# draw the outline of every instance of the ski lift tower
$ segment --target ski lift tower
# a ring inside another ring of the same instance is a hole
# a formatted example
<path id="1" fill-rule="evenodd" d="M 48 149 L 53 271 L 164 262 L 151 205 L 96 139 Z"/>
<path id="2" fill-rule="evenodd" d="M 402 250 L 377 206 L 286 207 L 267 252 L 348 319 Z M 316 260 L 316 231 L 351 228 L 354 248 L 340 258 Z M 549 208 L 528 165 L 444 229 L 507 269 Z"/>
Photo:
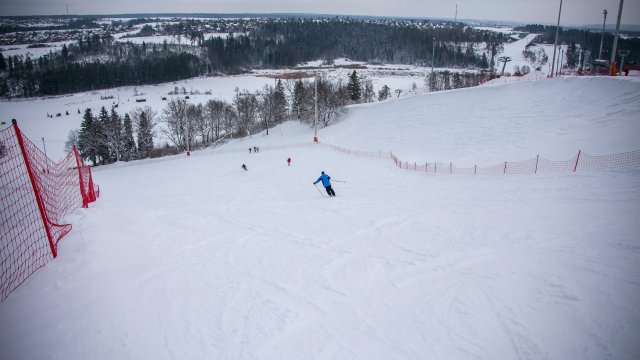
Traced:
<path id="1" fill-rule="evenodd" d="M 631 50 L 617 50 L 618 54 L 621 58 L 621 64 L 619 70 L 618 68 L 618 73 L 621 74 L 624 67 L 624 61 L 625 57 L 629 55 L 630 51 Z"/>
<path id="2" fill-rule="evenodd" d="M 504 62 L 503 67 L 501 72 L 501 76 L 505 75 L 504 74 L 504 72 L 506 65 L 506 63 L 511 61 L 511 58 L 507 56 L 502 56 L 501 58 L 500 56 L 498 60 Z"/>

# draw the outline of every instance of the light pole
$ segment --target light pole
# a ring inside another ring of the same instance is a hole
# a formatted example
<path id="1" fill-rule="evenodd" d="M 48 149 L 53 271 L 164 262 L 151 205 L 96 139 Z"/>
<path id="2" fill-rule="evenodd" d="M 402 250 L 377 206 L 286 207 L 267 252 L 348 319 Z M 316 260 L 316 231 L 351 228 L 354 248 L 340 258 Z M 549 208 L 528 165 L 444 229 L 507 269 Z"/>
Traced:
<path id="1" fill-rule="evenodd" d="M 190 140 L 189 127 L 189 126 L 187 123 L 186 130 L 186 155 L 189 156 L 190 156 L 189 140 Z"/>
<path id="2" fill-rule="evenodd" d="M 313 141 L 314 143 L 318 143 L 317 131 L 318 121 L 318 85 L 317 87 L 318 81 L 318 75 L 316 74 L 314 78 L 315 96 L 315 103 L 314 124 L 314 137 Z"/>
<path id="3" fill-rule="evenodd" d="M 45 139 L 42 136 L 43 148 L 45 156 L 45 158 L 47 158 L 48 159 L 46 151 Z M 46 164 L 46 170 L 47 174 L 49 172 L 48 167 L 48 161 L 45 160 Z"/>
<path id="4" fill-rule="evenodd" d="M 430 92 L 434 91 L 433 90 L 434 76 L 434 72 L 435 52 L 435 45 L 436 39 L 434 36 L 433 40 L 432 51 L 432 62 L 430 80 Z"/>
<path id="5" fill-rule="evenodd" d="M 564 49 L 561 48 L 561 54 L 558 60 L 559 61 L 558 72 L 558 76 L 561 76 L 562 74 L 562 69 L 564 54 Z"/>
<path id="6" fill-rule="evenodd" d="M 601 59 L 602 55 L 603 41 L 605 28 L 607 13 L 608 13 L 606 9 L 604 9 L 603 12 L 604 18 L 603 25 L 602 29 L 601 42 L 600 46 L 598 59 Z"/>
<path id="7" fill-rule="evenodd" d="M 615 35 L 614 39 L 613 48 L 611 54 L 610 69 L 609 71 L 610 75 L 617 75 L 612 73 L 613 66 L 615 62 L 615 57 L 617 48 L 617 44 L 619 36 L 619 32 L 623 5 L 624 0 L 620 0 L 618 13 L 616 27 Z"/>
<path id="8" fill-rule="evenodd" d="M 554 49 L 552 61 L 552 65 L 550 77 L 553 77 L 554 72 L 555 68 L 554 69 L 556 58 L 556 50 L 558 42 L 559 30 L 559 26 L 561 13 L 562 5 L 562 0 L 560 0 L 560 4 L 557 23 L 555 39 L 554 44 Z"/>

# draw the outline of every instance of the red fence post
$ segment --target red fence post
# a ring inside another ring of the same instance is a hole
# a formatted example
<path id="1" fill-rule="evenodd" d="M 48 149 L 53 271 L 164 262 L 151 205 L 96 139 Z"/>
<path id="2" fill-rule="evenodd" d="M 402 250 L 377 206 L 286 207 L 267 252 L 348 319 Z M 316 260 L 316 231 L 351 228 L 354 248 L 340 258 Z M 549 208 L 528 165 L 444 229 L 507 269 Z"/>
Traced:
<path id="1" fill-rule="evenodd" d="M 21 132 L 19 128 L 15 119 L 12 120 L 18 143 L 22 153 L 24 163 L 27 170 L 30 181 L 36 200 L 41 217 L 48 240 L 53 257 L 57 257 L 57 253 L 55 246 L 53 242 L 51 233 L 49 229 L 48 222 L 48 218 L 45 211 L 43 201 L 39 190 L 37 186 L 35 176 L 32 169 L 25 147 Z"/>
<path id="2" fill-rule="evenodd" d="M 574 172 L 576 172 L 580 156 L 581 152 L 581 150 L 579 150 L 574 168 Z"/>
<path id="3" fill-rule="evenodd" d="M 83 204 L 82 205 L 83 208 L 87 208 L 89 203 L 85 189 L 82 173 L 82 166 L 79 154 L 75 144 L 72 149 L 72 150 L 76 159 L 76 161 L 79 177 L 80 194 L 81 194 Z"/>

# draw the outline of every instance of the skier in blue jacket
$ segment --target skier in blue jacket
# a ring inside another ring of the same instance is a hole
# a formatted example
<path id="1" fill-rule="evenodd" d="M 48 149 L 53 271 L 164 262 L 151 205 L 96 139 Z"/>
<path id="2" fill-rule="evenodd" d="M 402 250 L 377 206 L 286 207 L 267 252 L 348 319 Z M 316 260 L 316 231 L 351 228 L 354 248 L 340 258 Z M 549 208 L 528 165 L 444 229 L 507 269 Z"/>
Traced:
<path id="1" fill-rule="evenodd" d="M 314 185 L 321 181 L 326 190 L 327 194 L 330 196 L 335 196 L 335 193 L 331 186 L 330 180 L 330 176 L 329 176 L 322 171 L 320 177 L 313 183 Z"/>

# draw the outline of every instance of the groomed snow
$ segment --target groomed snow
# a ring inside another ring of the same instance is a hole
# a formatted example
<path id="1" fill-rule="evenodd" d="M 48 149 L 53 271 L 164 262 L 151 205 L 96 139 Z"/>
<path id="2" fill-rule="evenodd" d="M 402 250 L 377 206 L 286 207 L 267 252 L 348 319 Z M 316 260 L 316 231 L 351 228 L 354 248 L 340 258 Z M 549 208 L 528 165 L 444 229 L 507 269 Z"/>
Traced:
<path id="1" fill-rule="evenodd" d="M 311 140 L 312 128 L 289 122 L 265 134 L 232 142 L 224 147 L 176 157 L 94 168 L 94 178 L 102 193 L 98 201 L 68 217 L 74 229 L 60 244 L 59 255 L 0 304 L 0 336 L 3 359 L 300 359 L 635 359 L 640 358 L 640 312 L 637 304 L 640 299 L 640 175 L 639 171 L 512 176 L 431 175 L 396 169 L 390 160 L 357 157 L 316 146 L 295 146 L 272 150 L 268 147 Z M 629 116 L 638 110 L 638 83 L 614 78 L 556 80 L 492 86 L 426 95 L 354 108 L 337 124 L 321 130 L 320 140 L 367 150 L 394 148 L 402 157 L 422 156 L 424 149 L 448 159 L 468 153 L 498 156 L 528 154 L 546 144 L 551 157 L 580 145 L 610 153 L 638 145 L 637 121 Z M 337 198 L 327 198 L 312 185 L 322 169 L 332 176 Z M 438 129 L 425 140 L 419 129 Z M 248 146 L 261 146 L 260 154 L 248 154 Z M 427 109 L 441 118 L 423 119 Z"/>

